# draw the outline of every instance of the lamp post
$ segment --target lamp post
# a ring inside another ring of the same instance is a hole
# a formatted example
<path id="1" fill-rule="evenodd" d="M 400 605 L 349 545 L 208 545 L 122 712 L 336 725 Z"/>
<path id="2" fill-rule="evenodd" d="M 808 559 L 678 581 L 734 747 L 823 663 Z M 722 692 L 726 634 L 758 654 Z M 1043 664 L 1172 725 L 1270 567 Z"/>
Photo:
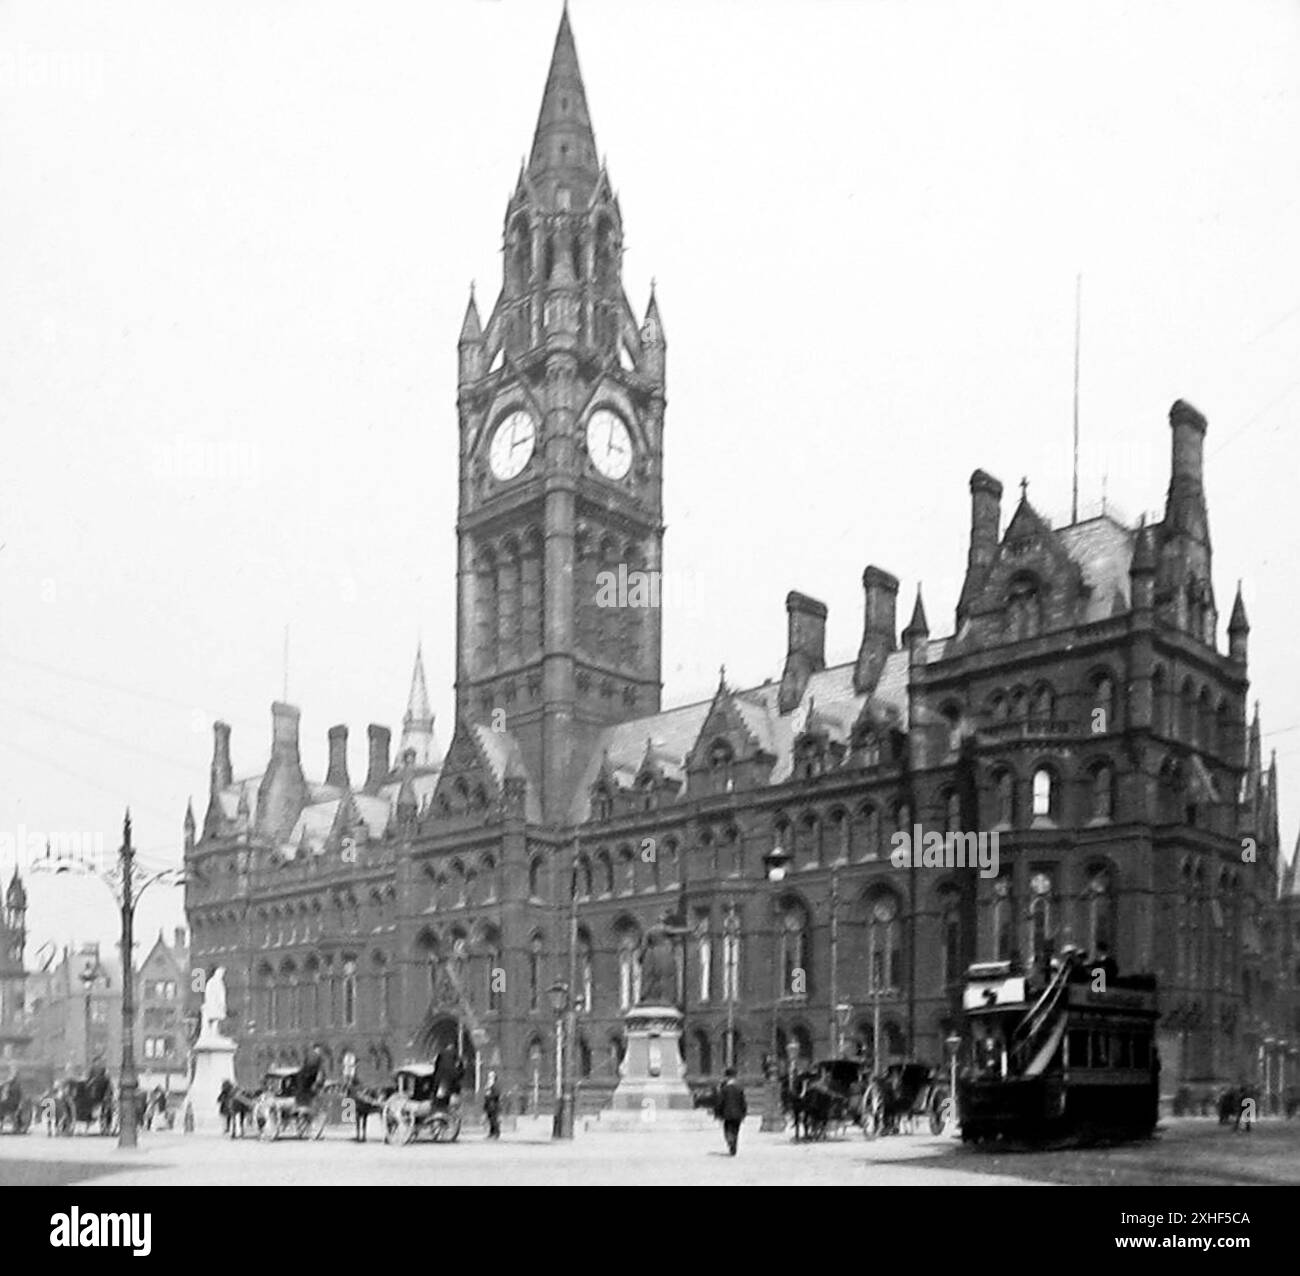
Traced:
<path id="1" fill-rule="evenodd" d="M 777 930 L 778 912 L 778 889 L 785 876 L 791 857 L 779 844 L 762 857 L 767 879 L 772 885 L 772 899 L 773 937 L 772 954 L 774 977 L 774 993 L 772 1009 L 769 1066 L 767 1079 L 768 1091 L 766 1108 L 760 1129 L 771 1132 L 783 1130 L 785 1123 L 780 1100 L 780 1076 L 781 1062 L 778 1056 L 778 1007 L 783 995 L 783 983 Z"/>
<path id="2" fill-rule="evenodd" d="M 47 846 L 46 855 L 33 866 L 33 870 L 59 874 L 68 872 L 95 876 L 106 884 L 118 906 L 121 926 L 122 984 L 122 1041 L 119 1086 L 120 1125 L 118 1146 L 124 1150 L 137 1147 L 136 1111 L 135 1100 L 138 1083 L 134 1051 L 135 999 L 133 956 L 134 911 L 145 891 L 156 882 L 169 879 L 174 883 L 183 880 L 183 869 L 175 868 L 159 871 L 139 880 L 135 875 L 135 854 L 132 844 L 132 826 L 129 810 L 124 815 L 122 845 L 119 850 L 116 865 L 103 869 L 92 861 L 52 859 Z"/>
<path id="3" fill-rule="evenodd" d="M 553 1119 L 552 1139 L 572 1139 L 573 1133 L 572 1090 L 570 1080 L 570 1057 L 573 1046 L 572 1038 L 566 1042 L 565 1015 L 571 1008 L 570 986 L 566 983 L 557 981 L 548 991 L 556 1025 L 557 1076 L 556 1103 Z"/>
<path id="4" fill-rule="evenodd" d="M 839 910 L 838 877 L 839 858 L 837 853 L 830 866 L 829 924 L 830 972 L 829 1007 L 829 1024 L 828 1045 L 838 1058 L 839 1052 L 838 995 L 838 914 Z"/>
<path id="5" fill-rule="evenodd" d="M 725 1056 L 725 1068 L 735 1067 L 735 1014 L 736 986 L 739 975 L 739 963 L 737 957 L 737 941 L 739 930 L 739 922 L 733 901 L 728 899 L 724 916 L 724 978 L 726 982 L 727 1008 L 727 1030 Z"/>
<path id="6" fill-rule="evenodd" d="M 950 1052 L 950 1110 L 951 1132 L 955 1134 L 959 1130 L 960 1124 L 958 1104 L 958 1060 L 961 1038 L 955 1034 L 946 1038 L 946 1043 Z"/>
<path id="7" fill-rule="evenodd" d="M 93 1061 L 92 1036 L 92 999 L 94 986 L 100 976 L 99 962 L 97 954 L 87 953 L 79 978 L 83 986 L 84 994 L 84 1021 L 83 1026 L 85 1042 L 85 1067 L 88 1073 Z"/>

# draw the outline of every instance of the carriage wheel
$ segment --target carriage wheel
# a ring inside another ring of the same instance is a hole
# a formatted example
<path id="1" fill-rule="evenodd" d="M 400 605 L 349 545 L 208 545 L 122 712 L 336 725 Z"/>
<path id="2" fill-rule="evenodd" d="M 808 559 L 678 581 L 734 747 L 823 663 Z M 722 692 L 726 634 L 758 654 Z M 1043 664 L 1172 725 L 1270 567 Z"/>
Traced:
<path id="1" fill-rule="evenodd" d="M 884 1094 L 879 1086 L 873 1082 L 864 1093 L 863 1104 L 863 1129 L 865 1137 L 874 1138 L 883 1133 L 884 1123 Z"/>
<path id="2" fill-rule="evenodd" d="M 21 1134 L 27 1133 L 30 1128 L 32 1118 L 30 1110 L 24 1107 L 17 1112 L 15 1119 L 15 1132 Z"/>
<path id="3" fill-rule="evenodd" d="M 318 1141 L 323 1137 L 328 1119 L 328 1112 L 323 1105 L 319 1110 L 314 1113 L 310 1120 L 310 1136 L 313 1141 Z"/>
<path id="4" fill-rule="evenodd" d="M 398 1141 L 398 1133 L 400 1126 L 400 1110 L 397 1104 L 391 1102 L 385 1104 L 380 1110 L 380 1117 L 383 1129 L 384 1142 L 391 1145 Z"/>

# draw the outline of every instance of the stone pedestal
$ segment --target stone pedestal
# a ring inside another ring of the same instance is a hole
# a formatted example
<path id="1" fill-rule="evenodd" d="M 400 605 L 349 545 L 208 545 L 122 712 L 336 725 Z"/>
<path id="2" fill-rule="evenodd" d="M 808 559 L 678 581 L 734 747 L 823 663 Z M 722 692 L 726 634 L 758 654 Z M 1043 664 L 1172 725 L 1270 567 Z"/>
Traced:
<path id="1" fill-rule="evenodd" d="M 192 1113 L 193 1131 L 200 1134 L 222 1134 L 223 1122 L 217 1105 L 222 1083 L 234 1080 L 234 1058 L 237 1046 L 233 1040 L 217 1034 L 201 1036 L 192 1049 L 194 1064 L 193 1080 L 182 1106 L 183 1129 L 190 1130 L 190 1118 L 187 1112 Z"/>
<path id="2" fill-rule="evenodd" d="M 653 1129 L 710 1128 L 714 1123 L 709 1111 L 692 1108 L 692 1098 L 685 1081 L 686 1072 L 680 1050 L 682 1014 L 673 1006 L 637 1006 L 626 1015 L 626 1050 L 620 1069 L 620 1081 L 613 1094 L 610 1109 L 601 1114 L 598 1127 L 608 1129 Z"/>

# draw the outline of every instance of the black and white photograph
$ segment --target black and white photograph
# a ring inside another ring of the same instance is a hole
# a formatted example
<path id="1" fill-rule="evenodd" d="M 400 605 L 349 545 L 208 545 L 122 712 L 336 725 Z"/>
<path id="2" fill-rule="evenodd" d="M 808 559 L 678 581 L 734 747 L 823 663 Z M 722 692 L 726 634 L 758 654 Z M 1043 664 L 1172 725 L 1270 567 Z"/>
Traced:
<path id="1" fill-rule="evenodd" d="M 191 1198 L 232 1220 L 276 1211 L 264 1188 L 348 1189 L 318 1211 L 432 1210 L 441 1187 L 846 1187 L 875 1198 L 909 1238 L 962 1216 L 1012 1246 L 1030 1200 L 1063 1220 L 1090 1204 L 1081 1251 L 1259 1249 L 1276 1187 L 1300 1183 L 1300 693 L 1289 619 L 1300 594 L 1300 4 L 1281 0 L 1 0 L 0 15 L 0 937 L 0 1207 L 14 1218 L 39 1197 L 32 1253 L 76 1246 L 191 1258 L 205 1228 L 161 1202 Z M 244 1236 L 268 1256 L 293 1255 L 298 1204 Z M 1048 1184 L 1122 1193 L 1022 1194 Z"/>

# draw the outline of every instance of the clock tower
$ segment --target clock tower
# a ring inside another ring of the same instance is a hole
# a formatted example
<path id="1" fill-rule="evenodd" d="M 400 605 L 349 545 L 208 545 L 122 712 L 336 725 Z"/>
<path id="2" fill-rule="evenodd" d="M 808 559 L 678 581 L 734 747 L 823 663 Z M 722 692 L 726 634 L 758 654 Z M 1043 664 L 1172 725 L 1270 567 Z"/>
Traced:
<path id="1" fill-rule="evenodd" d="M 456 711 L 459 725 L 482 722 L 515 739 L 547 824 L 565 823 L 574 785 L 602 726 L 659 711 L 661 687 L 660 592 L 665 343 L 653 290 L 643 321 L 638 322 L 622 286 L 622 222 L 619 204 L 597 152 L 567 10 L 558 31 L 531 151 L 505 212 L 502 289 L 485 325 L 472 293 L 459 341 L 459 475 Z"/>

